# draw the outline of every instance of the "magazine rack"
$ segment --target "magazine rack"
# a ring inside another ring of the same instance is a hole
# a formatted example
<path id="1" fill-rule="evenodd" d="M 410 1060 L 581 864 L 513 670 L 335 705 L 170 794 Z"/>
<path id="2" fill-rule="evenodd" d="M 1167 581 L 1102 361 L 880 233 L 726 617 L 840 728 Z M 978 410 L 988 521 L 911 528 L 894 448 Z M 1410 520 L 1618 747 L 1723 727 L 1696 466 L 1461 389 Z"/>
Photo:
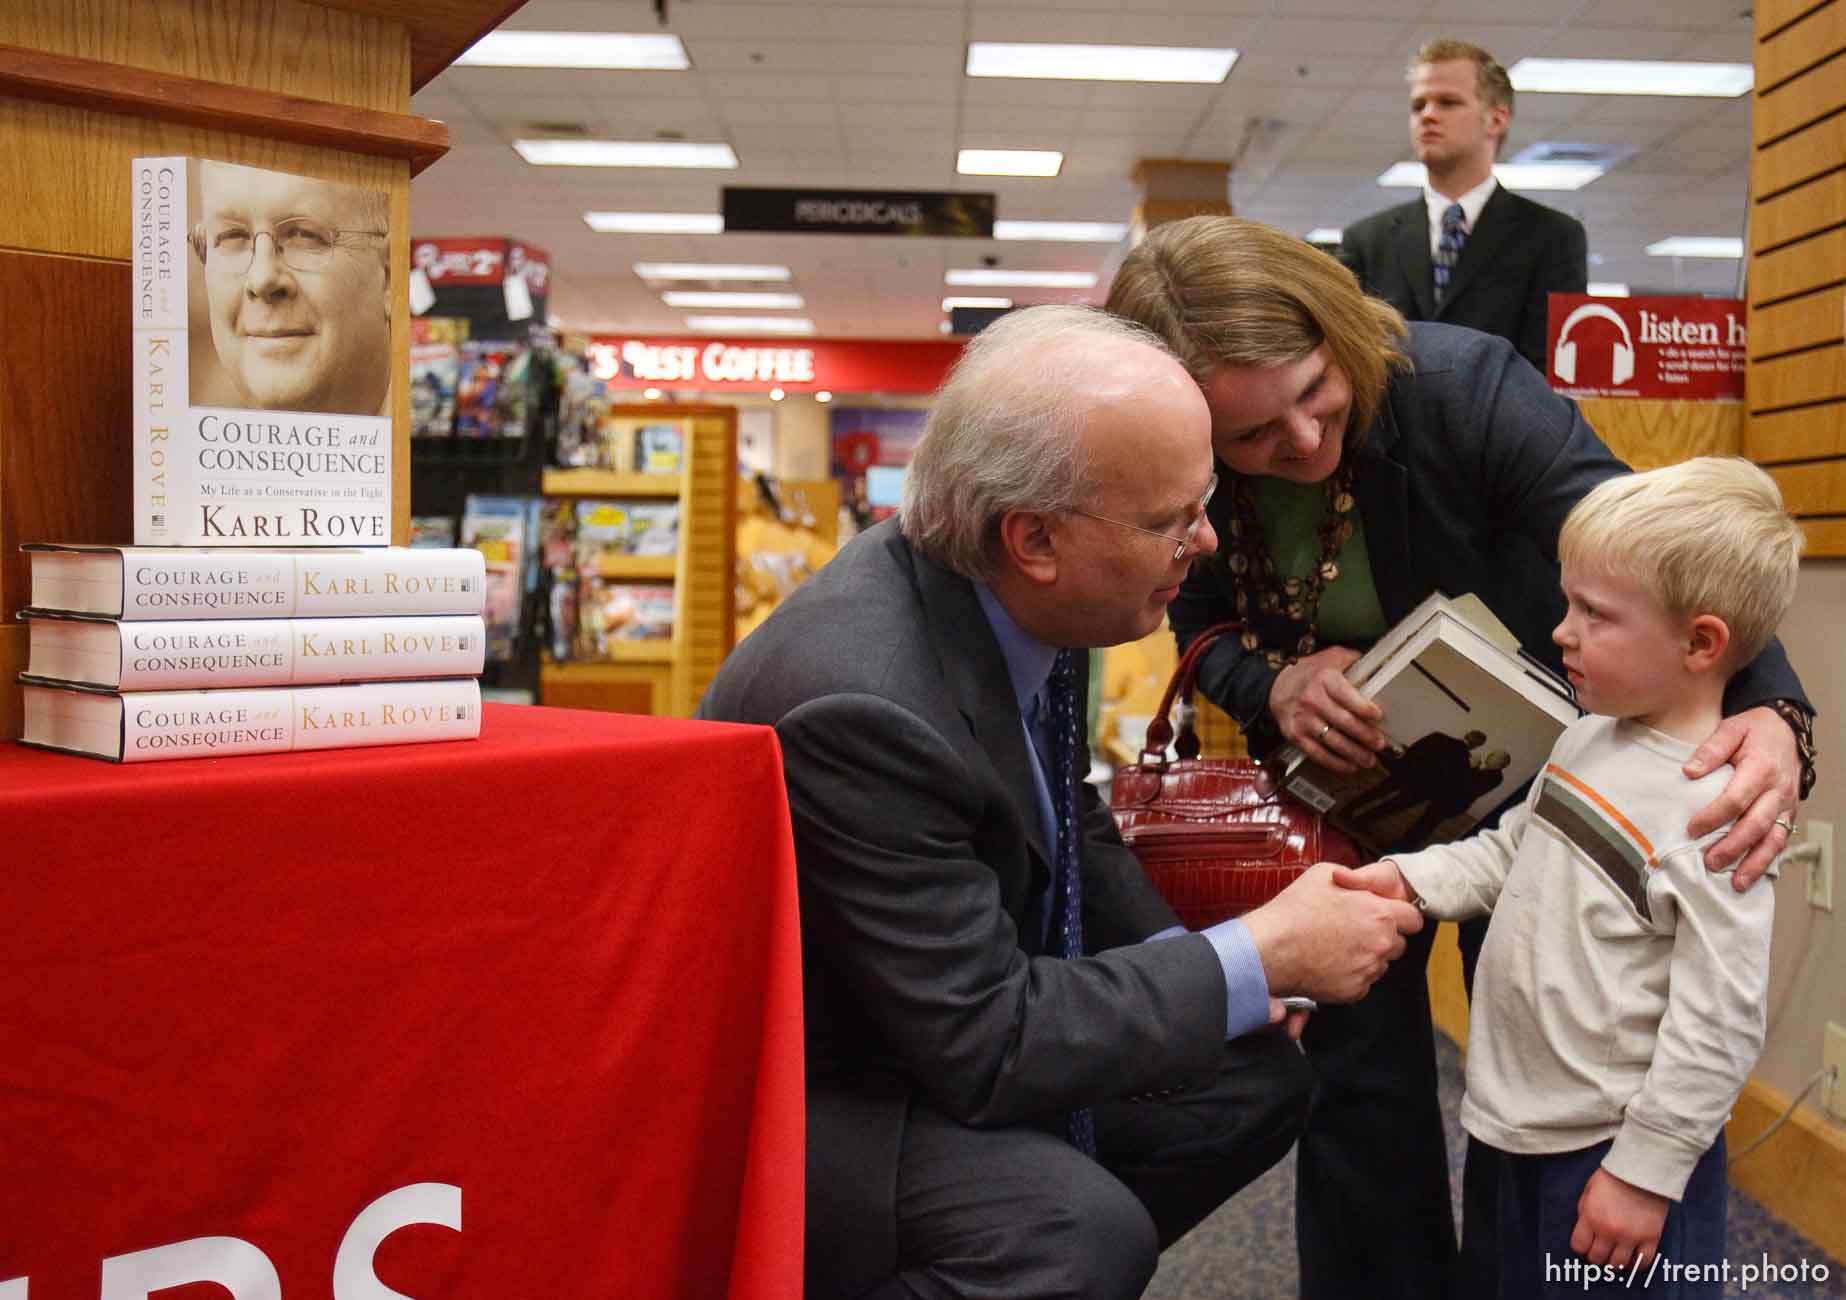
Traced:
<path id="1" fill-rule="evenodd" d="M 669 475 L 589 469 L 550 469 L 543 474 L 542 489 L 547 498 L 650 498 L 679 503 L 679 547 L 669 574 L 654 556 L 609 557 L 610 576 L 643 579 L 672 577 L 674 592 L 674 635 L 667 641 L 611 642 L 611 657 L 605 661 L 547 663 L 540 669 L 540 704 L 618 711 L 689 716 L 735 640 L 733 582 L 736 548 L 736 505 L 733 487 L 736 458 L 736 410 L 730 406 L 648 404 L 610 407 L 611 418 L 678 422 L 686 434 L 681 473 Z"/>

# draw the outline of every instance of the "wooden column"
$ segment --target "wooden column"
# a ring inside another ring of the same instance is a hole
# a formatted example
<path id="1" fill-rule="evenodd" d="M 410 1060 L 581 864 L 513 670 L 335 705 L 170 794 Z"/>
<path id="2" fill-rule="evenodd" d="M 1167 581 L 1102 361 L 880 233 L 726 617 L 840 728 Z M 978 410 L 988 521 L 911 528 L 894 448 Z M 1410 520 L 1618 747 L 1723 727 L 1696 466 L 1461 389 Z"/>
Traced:
<path id="1" fill-rule="evenodd" d="M 394 537 L 408 537 L 407 273 L 410 175 L 447 151 L 447 128 L 409 115 L 410 94 L 518 5 L 493 0 L 10 0 L 0 10 L 0 261 L 0 345 L 8 361 L 0 378 L 0 735 L 18 735 L 20 698 L 13 679 L 24 663 L 26 635 L 13 618 L 28 596 L 28 569 L 17 548 L 26 541 L 121 543 L 131 542 L 130 159 L 139 155 L 186 154 L 294 171 L 389 192 L 392 210 L 391 268 L 397 291 L 393 325 Z"/>

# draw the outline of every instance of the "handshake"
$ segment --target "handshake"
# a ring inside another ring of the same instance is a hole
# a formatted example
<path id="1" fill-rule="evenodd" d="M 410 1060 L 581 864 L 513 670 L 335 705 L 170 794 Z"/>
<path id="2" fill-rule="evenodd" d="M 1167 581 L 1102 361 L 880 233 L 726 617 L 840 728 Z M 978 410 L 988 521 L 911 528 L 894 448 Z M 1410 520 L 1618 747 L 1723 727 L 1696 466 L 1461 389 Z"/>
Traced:
<path id="1" fill-rule="evenodd" d="M 1405 947 L 1405 936 L 1419 932 L 1425 921 L 1396 865 L 1386 860 L 1355 869 L 1327 863 L 1316 864 L 1269 902 L 1242 917 L 1261 959 L 1272 998 L 1302 996 L 1336 1004 L 1359 1001 Z M 1296 1012 L 1289 1020 L 1290 1033 L 1298 1034 L 1302 1012 Z M 1272 1019 L 1281 1019 L 1279 1002 L 1272 1007 Z"/>

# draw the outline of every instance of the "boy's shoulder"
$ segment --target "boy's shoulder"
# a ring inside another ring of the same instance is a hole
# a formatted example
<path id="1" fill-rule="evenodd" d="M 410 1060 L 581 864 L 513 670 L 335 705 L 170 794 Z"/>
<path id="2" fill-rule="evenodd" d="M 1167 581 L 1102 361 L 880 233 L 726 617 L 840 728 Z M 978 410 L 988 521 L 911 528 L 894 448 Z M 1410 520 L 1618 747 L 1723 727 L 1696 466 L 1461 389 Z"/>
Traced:
<path id="1" fill-rule="evenodd" d="M 1688 845 L 1686 830 L 1691 817 L 1719 796 L 1733 772 L 1727 764 L 1698 779 L 1688 778 L 1682 769 L 1697 747 L 1631 721 L 1591 713 L 1564 730 L 1537 781 L 1533 797 L 1539 816 L 1608 825 L 1613 836 L 1632 843 L 1649 860 Z"/>

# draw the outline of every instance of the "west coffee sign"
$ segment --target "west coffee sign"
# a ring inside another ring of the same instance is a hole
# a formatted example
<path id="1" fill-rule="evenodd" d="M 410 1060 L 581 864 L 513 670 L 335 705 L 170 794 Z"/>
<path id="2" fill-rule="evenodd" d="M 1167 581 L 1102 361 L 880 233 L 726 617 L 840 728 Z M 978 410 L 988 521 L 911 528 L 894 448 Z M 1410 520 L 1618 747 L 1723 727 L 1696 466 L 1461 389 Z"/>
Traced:
<path id="1" fill-rule="evenodd" d="M 994 193 L 784 189 L 749 187 L 723 187 L 722 210 L 725 232 L 809 233 L 992 238 L 996 206 Z"/>

